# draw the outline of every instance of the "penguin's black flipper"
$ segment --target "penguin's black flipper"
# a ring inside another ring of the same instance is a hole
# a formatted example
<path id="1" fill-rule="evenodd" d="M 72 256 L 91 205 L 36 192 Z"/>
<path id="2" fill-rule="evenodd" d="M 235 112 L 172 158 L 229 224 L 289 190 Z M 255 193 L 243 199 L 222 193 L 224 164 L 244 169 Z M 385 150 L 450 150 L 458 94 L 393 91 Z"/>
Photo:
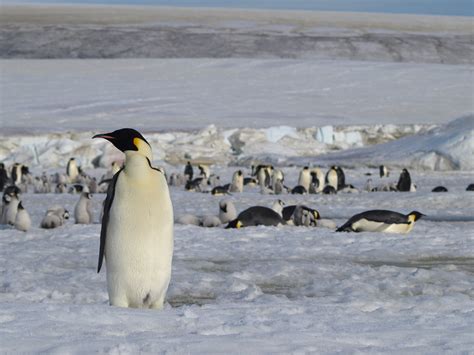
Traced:
<path id="1" fill-rule="evenodd" d="M 112 180 L 108 187 L 107 191 L 107 195 L 105 200 L 103 213 L 101 230 L 100 239 L 100 244 L 98 264 L 97 273 L 100 272 L 103 261 L 104 254 L 105 250 L 105 244 L 106 240 L 107 226 L 109 218 L 110 210 L 115 194 L 115 186 L 119 175 L 123 169 L 122 167 L 114 176 Z"/>
<path id="2" fill-rule="evenodd" d="M 354 232 L 351 225 L 352 225 L 352 222 L 349 221 L 337 229 L 336 228 L 336 232 Z"/>

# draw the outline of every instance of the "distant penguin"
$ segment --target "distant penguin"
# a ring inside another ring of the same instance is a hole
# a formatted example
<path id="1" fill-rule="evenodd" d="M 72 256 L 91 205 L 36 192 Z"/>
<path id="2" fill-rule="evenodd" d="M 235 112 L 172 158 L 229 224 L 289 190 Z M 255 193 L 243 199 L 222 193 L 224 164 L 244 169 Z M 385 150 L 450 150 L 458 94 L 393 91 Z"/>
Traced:
<path id="1" fill-rule="evenodd" d="M 191 225 L 200 226 L 201 222 L 201 219 L 198 217 L 194 215 L 189 214 L 185 214 L 177 218 L 176 221 L 177 224 L 187 225 Z"/>
<path id="2" fill-rule="evenodd" d="M 267 188 L 271 187 L 271 177 L 273 173 L 273 167 L 270 165 L 258 165 L 255 169 L 255 174 L 253 174 L 257 176 L 258 183 L 261 188 Z"/>
<path id="3" fill-rule="evenodd" d="M 433 187 L 432 192 L 448 192 L 448 189 L 446 187 L 442 186 L 438 186 L 434 188 Z"/>
<path id="4" fill-rule="evenodd" d="M 338 174 L 335 168 L 333 167 L 331 167 L 328 171 L 326 175 L 325 181 L 325 185 L 328 186 L 332 186 L 337 192 L 338 186 Z"/>
<path id="5" fill-rule="evenodd" d="M 209 227 L 207 228 L 217 227 L 221 225 L 222 224 L 220 219 L 219 218 L 219 217 L 212 215 L 207 215 L 202 218 L 201 225 L 203 227 Z"/>
<path id="6" fill-rule="evenodd" d="M 257 185 L 257 180 L 255 178 L 251 177 L 245 177 L 244 180 L 244 186 L 246 186 L 253 187 Z"/>
<path id="7" fill-rule="evenodd" d="M 227 199 L 224 199 L 219 202 L 219 220 L 220 218 L 222 224 L 228 223 L 229 222 L 237 218 L 237 214 L 236 209 L 232 201 Z"/>
<path id="8" fill-rule="evenodd" d="M 204 177 L 199 177 L 197 178 L 196 178 L 191 181 L 187 181 L 185 185 L 185 190 L 190 191 L 201 192 L 203 189 L 203 185 L 204 187 L 206 182 Z"/>
<path id="9" fill-rule="evenodd" d="M 55 193 L 65 193 L 67 192 L 67 188 L 66 184 L 62 183 L 58 183 L 56 186 L 55 191 Z"/>
<path id="10" fill-rule="evenodd" d="M 200 176 L 204 178 L 204 179 L 208 179 L 210 176 L 210 170 L 209 166 L 201 164 L 200 165 L 199 163 L 198 168 L 200 171 Z"/>
<path id="11" fill-rule="evenodd" d="M 11 175 L 12 183 L 17 186 L 18 186 L 21 184 L 22 180 L 22 165 L 18 163 L 14 163 L 14 164 L 12 167 Z"/>
<path id="12" fill-rule="evenodd" d="M 322 193 L 325 194 L 336 194 L 337 192 L 336 188 L 335 188 L 331 185 L 326 185 L 323 190 Z"/>
<path id="13" fill-rule="evenodd" d="M 184 175 L 186 179 L 186 180 L 191 181 L 193 178 L 193 174 L 194 174 L 192 165 L 191 165 L 190 161 L 188 161 L 185 167 L 184 171 Z"/>
<path id="14" fill-rule="evenodd" d="M 18 206 L 18 211 L 16 216 L 14 225 L 16 229 L 22 231 L 26 232 L 30 229 L 31 225 L 31 221 L 30 217 L 28 213 L 24 208 L 22 204 L 22 202 L 20 202 Z"/>
<path id="15" fill-rule="evenodd" d="M 93 194 L 87 192 L 83 192 L 80 197 L 75 207 L 74 213 L 75 219 L 75 224 L 89 224 L 93 223 L 92 207 L 92 203 L 91 199 Z"/>
<path id="16" fill-rule="evenodd" d="M 109 301 L 112 306 L 126 307 L 162 309 L 170 280 L 173 251 L 173 208 L 166 179 L 163 172 L 150 164 L 153 160 L 151 145 L 137 130 L 125 128 L 108 133 L 96 135 L 92 138 L 103 138 L 109 141 L 117 148 L 125 153 L 125 164 L 123 169 L 116 173 L 108 189 L 103 212 L 98 265 L 99 273 L 105 255 Z"/>
<path id="17" fill-rule="evenodd" d="M 425 215 L 419 212 L 413 211 L 406 215 L 397 212 L 385 210 L 371 210 L 357 214 L 352 217 L 343 225 L 336 230 L 339 232 L 343 231 L 354 232 L 375 232 L 398 233 L 407 233 L 411 231 L 416 221 Z"/>
<path id="18" fill-rule="evenodd" d="M 79 170 L 75 159 L 73 156 L 72 158 L 70 158 L 67 164 L 66 170 L 66 174 L 68 177 L 70 183 L 75 183 L 79 174 Z"/>
<path id="19" fill-rule="evenodd" d="M 279 199 L 273 203 L 272 208 L 275 212 L 276 212 L 282 217 L 283 217 L 282 212 L 285 205 L 285 203 L 281 200 Z"/>
<path id="20" fill-rule="evenodd" d="M 284 181 L 284 174 L 282 170 L 278 169 L 274 169 L 271 177 L 272 185 L 273 190 L 275 190 L 275 185 L 278 184 L 282 186 Z"/>
<path id="21" fill-rule="evenodd" d="M 300 185 L 295 186 L 291 191 L 291 194 L 307 194 L 307 191 L 305 187 Z"/>
<path id="22" fill-rule="evenodd" d="M 298 205 L 295 209 L 293 216 L 293 221 L 296 226 L 316 226 L 317 224 L 317 218 L 316 218 L 314 213 L 307 208 L 304 208 L 304 206 Z"/>
<path id="23" fill-rule="evenodd" d="M 207 181 L 207 185 L 210 186 L 218 186 L 220 183 L 220 177 L 215 174 L 211 174 L 208 179 Z"/>
<path id="24" fill-rule="evenodd" d="M 389 177 L 389 173 L 388 168 L 384 165 L 380 165 L 379 168 L 379 172 L 380 178 L 387 177 Z"/>
<path id="25" fill-rule="evenodd" d="M 231 185 L 226 185 L 224 186 L 218 186 L 214 187 L 211 191 L 211 194 L 214 196 L 220 196 L 224 195 L 229 194 L 229 186 Z"/>
<path id="26" fill-rule="evenodd" d="M 2 212 L 1 217 L 0 224 L 7 224 L 14 225 L 18 211 L 18 207 L 20 203 L 19 191 L 18 187 L 14 186 L 13 187 L 16 189 L 12 189 L 12 186 L 10 186 L 5 190 L 5 192 L 2 198 Z"/>
<path id="27" fill-rule="evenodd" d="M 312 168 L 311 171 L 312 182 L 314 190 L 314 193 L 318 193 L 322 192 L 325 186 L 325 177 L 323 172 L 318 168 Z"/>
<path id="28" fill-rule="evenodd" d="M 278 179 L 278 180 L 275 181 L 273 185 L 273 190 L 274 194 L 283 194 L 288 193 L 288 189 L 287 188 L 283 183 L 282 181 Z"/>
<path id="29" fill-rule="evenodd" d="M 94 176 L 89 183 L 89 189 L 90 193 L 97 193 L 99 190 L 98 184 L 96 179 Z"/>
<path id="30" fill-rule="evenodd" d="M 341 193 L 359 193 L 360 191 L 351 184 L 347 185 L 346 185 L 341 189 L 340 190 Z"/>
<path id="31" fill-rule="evenodd" d="M 238 228 L 245 227 L 262 225 L 267 226 L 276 226 L 283 223 L 281 216 L 276 212 L 268 207 L 258 206 L 254 206 L 245 210 L 238 215 L 236 219 L 230 221 L 226 227 L 226 229 L 231 228 Z"/>
<path id="32" fill-rule="evenodd" d="M 343 169 L 339 166 L 335 166 L 334 169 L 336 170 L 337 176 L 337 189 L 338 191 L 344 189 L 342 188 L 346 187 L 345 179 L 345 175 Z"/>
<path id="33" fill-rule="evenodd" d="M 8 174 L 6 169 L 5 168 L 4 163 L 0 163 L 0 192 L 3 191 L 4 188 L 8 182 Z"/>
<path id="34" fill-rule="evenodd" d="M 403 169 L 401 173 L 396 187 L 397 187 L 397 190 L 402 192 L 406 192 L 410 191 L 411 187 L 411 178 L 409 173 L 407 169 Z"/>
<path id="35" fill-rule="evenodd" d="M 364 187 L 364 190 L 368 192 L 370 192 L 374 191 L 374 187 L 372 185 L 372 180 L 370 177 L 369 180 L 368 178 Z"/>
<path id="36" fill-rule="evenodd" d="M 47 210 L 46 214 L 43 219 L 40 225 L 41 227 L 42 228 L 47 229 L 51 229 L 59 227 L 63 225 L 65 221 L 65 220 L 69 219 L 69 213 L 67 210 L 60 206 L 53 206 Z"/>
<path id="37" fill-rule="evenodd" d="M 241 170 L 237 170 L 233 175 L 232 182 L 230 186 L 230 192 L 243 192 L 243 178 L 244 180 L 243 174 Z"/>
<path id="38" fill-rule="evenodd" d="M 300 172 L 299 174 L 298 185 L 304 187 L 306 191 L 309 191 L 311 180 L 312 180 L 311 177 L 310 171 L 308 166 L 305 166 Z"/>
<path id="39" fill-rule="evenodd" d="M 286 224 L 302 225 L 306 225 L 307 222 L 309 226 L 310 225 L 316 225 L 316 220 L 319 220 L 321 217 L 318 211 L 304 205 L 291 205 L 289 206 L 285 206 L 282 210 L 282 217 Z M 310 221 L 315 220 L 312 222 Z"/>
<path id="40" fill-rule="evenodd" d="M 474 191 L 474 184 L 469 184 L 466 189 L 466 191 Z"/>

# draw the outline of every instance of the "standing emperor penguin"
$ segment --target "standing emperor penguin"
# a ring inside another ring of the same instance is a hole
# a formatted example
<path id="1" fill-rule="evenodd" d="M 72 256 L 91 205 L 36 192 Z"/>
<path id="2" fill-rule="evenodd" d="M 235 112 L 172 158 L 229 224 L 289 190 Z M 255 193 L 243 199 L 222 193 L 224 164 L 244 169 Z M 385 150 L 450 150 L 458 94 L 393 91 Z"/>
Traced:
<path id="1" fill-rule="evenodd" d="M 79 174 L 79 170 L 75 159 L 73 156 L 72 158 L 70 158 L 67 164 L 66 173 L 69 179 L 69 182 L 72 183 L 76 182 L 77 178 Z"/>
<path id="2" fill-rule="evenodd" d="M 170 282 L 173 251 L 173 209 L 167 183 L 163 172 L 152 167 L 152 150 L 146 139 L 134 129 L 126 128 L 109 133 L 95 135 L 93 138 L 103 138 L 109 141 L 117 148 L 125 153 L 125 165 L 113 178 L 108 189 L 103 212 L 98 267 L 99 273 L 105 255 L 109 301 L 111 305 L 122 307 L 162 309 L 169 282 Z"/>
<path id="3" fill-rule="evenodd" d="M 412 184 L 410 175 L 407 169 L 404 168 L 401 173 L 397 184 L 397 189 L 398 191 L 407 192 L 411 190 Z"/>
<path id="4" fill-rule="evenodd" d="M 21 184 L 22 180 L 22 168 L 21 170 L 22 165 L 18 163 L 14 163 L 14 164 L 12 167 L 11 175 L 12 183 L 17 186 L 18 186 Z"/>
<path id="5" fill-rule="evenodd" d="M 326 179 L 325 180 L 326 186 L 332 186 L 337 192 L 338 188 L 338 176 L 337 171 L 333 165 L 328 171 L 326 175 Z"/>
<path id="6" fill-rule="evenodd" d="M 306 166 L 300 171 L 299 176 L 298 185 L 302 186 L 307 190 L 305 191 L 309 191 L 310 184 L 312 179 L 311 180 L 311 176 L 310 171 L 308 166 Z"/>

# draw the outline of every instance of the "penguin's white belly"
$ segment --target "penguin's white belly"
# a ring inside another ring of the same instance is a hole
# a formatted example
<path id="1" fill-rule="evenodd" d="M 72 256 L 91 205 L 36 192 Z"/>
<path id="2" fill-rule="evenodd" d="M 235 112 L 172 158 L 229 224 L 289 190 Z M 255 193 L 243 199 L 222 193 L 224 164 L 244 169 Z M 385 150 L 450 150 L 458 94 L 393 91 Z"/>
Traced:
<path id="1" fill-rule="evenodd" d="M 358 232 L 383 232 L 387 226 L 387 224 L 380 222 L 376 222 L 368 220 L 364 218 L 362 218 L 352 224 L 352 229 Z"/>
<path id="2" fill-rule="evenodd" d="M 145 181 L 130 179 L 124 171 L 119 177 L 115 189 L 115 196 L 110 210 L 105 248 L 108 291 L 111 304 L 126 307 L 146 307 L 161 308 L 170 279 L 173 248 L 173 212 L 166 182 L 162 176 L 157 177 L 158 172 L 153 172 Z"/>
<path id="3" fill-rule="evenodd" d="M 384 232 L 391 233 L 400 233 L 402 234 L 410 232 L 412 229 L 414 224 L 412 221 L 411 223 L 403 224 L 392 224 L 387 227 L 384 231 Z"/>
<path id="4" fill-rule="evenodd" d="M 413 223 L 407 224 L 388 224 L 381 222 L 376 222 L 367 220 L 363 218 L 352 224 L 352 228 L 359 232 L 374 232 L 397 233 L 408 233 L 413 227 Z"/>

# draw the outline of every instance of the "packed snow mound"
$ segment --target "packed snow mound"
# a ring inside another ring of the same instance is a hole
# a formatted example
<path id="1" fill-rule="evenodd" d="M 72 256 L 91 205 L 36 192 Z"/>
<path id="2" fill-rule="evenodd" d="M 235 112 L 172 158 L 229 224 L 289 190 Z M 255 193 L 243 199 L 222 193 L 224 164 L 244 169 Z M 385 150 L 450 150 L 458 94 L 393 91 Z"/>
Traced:
<path id="1" fill-rule="evenodd" d="M 172 165 L 182 164 L 189 160 L 195 163 L 234 165 L 246 165 L 258 161 L 282 165 L 290 164 L 296 159 L 301 158 L 305 160 L 304 165 L 311 163 L 315 156 L 337 150 L 360 147 L 393 140 L 404 136 L 426 131 L 435 126 L 429 125 L 332 126 L 300 128 L 281 126 L 260 129 L 250 128 L 224 129 L 211 125 L 201 130 L 192 132 L 144 133 L 152 147 L 155 161 L 165 162 Z M 70 157 L 75 157 L 83 168 L 98 167 L 109 167 L 113 161 L 123 161 L 123 154 L 105 140 L 92 140 L 93 133 L 80 133 L 49 134 L 41 135 L 4 135 L 0 141 L 0 160 L 8 165 L 18 162 L 33 167 L 48 168 L 65 167 Z"/>
<path id="2" fill-rule="evenodd" d="M 373 166 L 384 164 L 430 170 L 474 170 L 474 115 L 472 114 L 455 120 L 444 126 L 434 128 L 428 131 L 386 143 L 358 149 L 353 149 L 321 157 L 322 161 L 338 162 L 343 165 L 350 166 L 364 165 Z"/>

